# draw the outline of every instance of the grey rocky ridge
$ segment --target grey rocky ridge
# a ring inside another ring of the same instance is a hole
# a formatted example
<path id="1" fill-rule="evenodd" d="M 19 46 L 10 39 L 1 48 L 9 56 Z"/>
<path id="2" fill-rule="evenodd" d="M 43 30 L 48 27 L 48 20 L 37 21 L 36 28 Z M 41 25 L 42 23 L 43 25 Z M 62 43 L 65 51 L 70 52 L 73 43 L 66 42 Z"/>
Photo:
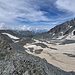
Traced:
<path id="1" fill-rule="evenodd" d="M 37 37 L 42 38 L 51 38 L 61 36 L 66 34 L 68 30 L 69 32 L 70 29 L 75 29 L 75 18 L 69 21 L 67 21 L 59 25 L 57 25 L 51 29 L 47 32 L 40 34 L 41 35 Z M 69 34 L 70 32 L 67 33 Z"/>
<path id="2" fill-rule="evenodd" d="M 23 48 L 23 45 L 21 45 L 24 40 L 27 40 L 22 44 L 25 44 L 29 42 L 32 43 L 30 42 L 35 42 L 31 40 L 33 39 L 32 38 L 28 38 L 22 39 L 24 38 L 19 39 L 20 42 L 16 43 L 18 42 L 14 43 L 11 38 L 9 40 L 8 36 L 3 35 L 2 32 L 6 32 L 16 36 L 15 33 L 5 30 L 6 31 L 1 31 L 0 34 L 0 75 L 75 75 L 75 72 L 69 72 L 63 71 L 63 70 L 59 68 L 54 66 L 46 61 L 46 59 L 42 59 L 39 57 L 29 54 L 25 51 L 27 49 Z M 60 31 L 58 27 L 55 27 L 55 29 L 52 29 L 48 32 L 46 33 L 50 33 L 50 32 L 52 33 L 57 30 L 59 30 L 58 32 L 56 33 L 60 32 L 61 29 L 62 32 L 63 28 L 62 30 L 63 27 L 60 29 Z M 45 47 L 47 46 L 39 43 L 41 46 Z M 63 25 L 58 26 L 60 27 Z M 36 44 L 37 46 L 39 45 L 37 44 Z"/>

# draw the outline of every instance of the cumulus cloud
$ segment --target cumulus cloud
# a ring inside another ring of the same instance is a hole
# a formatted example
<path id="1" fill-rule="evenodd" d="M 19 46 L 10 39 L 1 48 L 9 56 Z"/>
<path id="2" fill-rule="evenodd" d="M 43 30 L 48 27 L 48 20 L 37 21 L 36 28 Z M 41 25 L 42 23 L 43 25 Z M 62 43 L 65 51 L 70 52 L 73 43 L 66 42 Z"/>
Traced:
<path id="1" fill-rule="evenodd" d="M 31 27 L 26 25 L 20 26 L 9 26 L 4 23 L 0 23 L 0 30 L 31 30 Z"/>
<path id="2" fill-rule="evenodd" d="M 15 30 L 22 31 L 20 30 L 25 31 L 37 31 L 41 30 L 41 32 L 46 31 L 48 31 L 51 27 L 46 25 L 46 26 L 41 25 L 39 26 L 29 26 L 25 25 L 19 26 L 9 26 L 4 23 L 0 23 L 0 30 Z M 48 28 L 47 29 L 47 27 L 48 27 Z"/>
<path id="3" fill-rule="evenodd" d="M 23 30 L 28 31 L 26 30 L 31 30 L 31 27 L 29 26 L 24 25 L 22 26 L 18 26 L 17 28 L 17 26 L 10 28 L 13 30 Z"/>
<path id="4" fill-rule="evenodd" d="M 10 29 L 10 27 L 6 25 L 4 24 L 6 23 L 0 23 L 0 30 L 5 30 Z"/>
<path id="5" fill-rule="evenodd" d="M 57 0 L 56 3 L 58 9 L 71 13 L 75 15 L 75 7 L 74 9 L 75 5 L 75 0 Z"/>

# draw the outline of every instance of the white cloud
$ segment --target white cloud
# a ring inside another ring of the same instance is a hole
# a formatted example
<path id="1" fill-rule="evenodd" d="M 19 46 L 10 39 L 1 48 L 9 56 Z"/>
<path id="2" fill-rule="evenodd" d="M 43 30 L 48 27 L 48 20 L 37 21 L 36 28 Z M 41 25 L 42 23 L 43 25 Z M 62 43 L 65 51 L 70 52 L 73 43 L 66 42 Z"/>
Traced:
<path id="1" fill-rule="evenodd" d="M 75 5 L 75 0 L 57 0 L 56 2 L 57 8 L 59 8 L 61 10 L 71 13 L 75 15 L 75 7 L 74 9 Z"/>
<path id="2" fill-rule="evenodd" d="M 23 25 L 25 26 L 21 26 L 16 29 L 18 30 L 30 30 L 32 28 L 29 26 Z"/>
<path id="3" fill-rule="evenodd" d="M 38 21 L 42 20 L 45 21 L 50 20 L 45 16 L 44 15 L 45 12 L 43 12 L 37 9 L 40 7 L 34 4 L 36 3 L 33 4 L 33 0 L 7 0 L 3 1 L 5 0 L 0 0 L 0 21 L 3 22 L 15 22 L 16 20 L 19 21 Z"/>
<path id="4" fill-rule="evenodd" d="M 3 30 L 10 29 L 10 27 L 6 25 L 4 24 L 6 23 L 0 23 L 0 30 Z"/>
<path id="5" fill-rule="evenodd" d="M 56 22 L 47 22 L 43 24 L 51 25 L 55 25 L 59 23 L 58 21 Z"/>
<path id="6" fill-rule="evenodd" d="M 9 26 L 4 24 L 6 23 L 0 23 L 0 30 L 31 30 L 31 27 L 29 26 L 24 25 L 22 26 Z"/>
<path id="7" fill-rule="evenodd" d="M 27 30 L 31 31 L 44 30 L 48 30 L 46 31 L 51 30 L 49 29 L 53 27 L 49 25 L 45 25 L 35 26 L 29 26 L 25 25 L 19 26 L 9 26 L 4 23 L 0 23 L 0 30 L 23 30 L 27 31 Z"/>
<path id="8" fill-rule="evenodd" d="M 31 27 L 26 25 L 22 25 L 24 26 L 11 26 L 11 28 L 9 29 L 14 30 L 23 30 L 28 31 L 26 30 L 31 30 Z"/>

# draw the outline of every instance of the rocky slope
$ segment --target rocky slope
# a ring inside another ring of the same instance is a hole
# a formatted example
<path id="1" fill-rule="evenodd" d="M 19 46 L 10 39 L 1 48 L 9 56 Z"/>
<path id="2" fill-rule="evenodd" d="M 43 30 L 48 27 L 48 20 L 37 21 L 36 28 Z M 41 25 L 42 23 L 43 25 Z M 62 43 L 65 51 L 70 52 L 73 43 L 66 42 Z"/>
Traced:
<path id="1" fill-rule="evenodd" d="M 2 35 L 0 33 L 0 46 L 3 46 L 1 47 L 0 48 L 0 75 L 75 75 L 75 73 L 73 72 L 66 72 L 48 63 L 47 62 L 45 59 L 42 59 L 40 58 L 27 53 L 26 52 L 24 48 L 20 45 L 17 43 L 18 44 L 14 43 L 9 43 L 8 40 L 6 42 L 6 38 Z"/>
<path id="2" fill-rule="evenodd" d="M 71 20 L 61 24 L 56 26 L 47 32 L 48 33 L 55 33 L 55 34 L 60 32 L 64 32 L 63 33 L 67 31 L 69 28 L 70 30 L 71 25 L 72 27 L 75 26 L 75 18 Z"/>
<path id="3" fill-rule="evenodd" d="M 7 40 L 1 33 L 0 35 L 0 47 L 1 49 L 5 49 L 9 48 L 9 45 Z"/>
<path id="4" fill-rule="evenodd" d="M 62 35 L 68 30 L 72 27 L 75 27 L 75 18 L 71 20 L 63 23 L 59 25 L 58 25 L 51 29 L 47 32 L 43 33 L 39 36 L 37 37 L 40 38 L 50 38 L 57 37 Z"/>

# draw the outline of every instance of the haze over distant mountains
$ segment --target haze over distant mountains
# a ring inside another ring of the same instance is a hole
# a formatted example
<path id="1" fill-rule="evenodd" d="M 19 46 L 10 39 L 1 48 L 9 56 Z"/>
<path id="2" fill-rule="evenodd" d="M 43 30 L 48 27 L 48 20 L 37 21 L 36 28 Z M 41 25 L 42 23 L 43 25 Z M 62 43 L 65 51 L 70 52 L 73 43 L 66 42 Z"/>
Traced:
<path id="1" fill-rule="evenodd" d="M 10 26 L 6 25 L 3 23 L 1 23 L 0 26 L 0 30 L 7 30 L 20 31 L 31 31 L 36 33 L 40 33 L 48 31 L 48 29 L 46 28 L 41 29 L 37 28 L 34 28 L 29 26 L 23 25 L 25 26 Z"/>

